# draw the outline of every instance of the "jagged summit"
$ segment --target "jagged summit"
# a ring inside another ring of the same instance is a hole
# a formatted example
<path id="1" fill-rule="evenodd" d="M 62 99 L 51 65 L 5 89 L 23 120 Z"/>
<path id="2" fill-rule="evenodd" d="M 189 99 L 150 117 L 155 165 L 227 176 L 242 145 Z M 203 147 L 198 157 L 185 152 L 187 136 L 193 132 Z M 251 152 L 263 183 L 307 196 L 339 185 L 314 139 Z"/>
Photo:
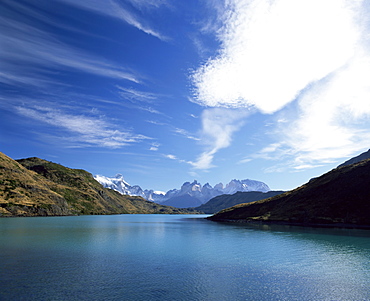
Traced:
<path id="1" fill-rule="evenodd" d="M 152 190 L 142 189 L 139 185 L 132 186 L 127 183 L 121 174 L 117 174 L 116 176 L 111 178 L 98 175 L 94 178 L 101 183 L 105 187 L 113 189 L 125 195 L 140 196 L 148 200 L 167 205 L 184 208 L 198 206 L 205 203 L 214 197 L 224 194 L 233 194 L 237 192 L 246 192 L 253 191 L 268 192 L 270 189 L 267 184 L 259 181 L 247 179 L 241 180 L 234 179 L 224 186 L 222 183 L 217 184 L 213 187 L 208 183 L 203 185 L 196 180 L 192 182 L 187 182 L 183 183 L 180 189 L 171 189 L 165 193 Z"/>

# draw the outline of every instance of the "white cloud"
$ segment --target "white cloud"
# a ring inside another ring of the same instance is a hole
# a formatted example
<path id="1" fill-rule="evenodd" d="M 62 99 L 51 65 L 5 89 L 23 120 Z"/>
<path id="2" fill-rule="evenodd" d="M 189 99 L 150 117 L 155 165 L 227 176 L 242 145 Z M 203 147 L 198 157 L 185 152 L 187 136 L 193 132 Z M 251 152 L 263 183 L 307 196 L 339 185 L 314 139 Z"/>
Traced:
<path id="1" fill-rule="evenodd" d="M 276 114 L 275 130 L 270 127 L 269 131 L 274 142 L 255 155 L 245 158 L 244 162 L 249 161 L 251 157 L 280 160 L 291 160 L 283 166 L 279 166 L 278 170 L 291 168 L 297 170 L 305 169 L 347 157 L 370 146 L 370 135 L 368 131 L 370 124 L 370 68 L 369 29 L 365 26 L 369 21 L 369 9 L 363 0 L 301 0 L 231 0 L 226 2 L 224 13 L 221 17 L 225 25 L 217 34 L 222 46 L 217 56 L 210 59 L 196 70 L 191 77 L 194 85 L 194 101 L 206 107 L 216 107 L 233 108 L 254 107 L 264 114 Z M 198 167 L 210 167 L 214 155 L 220 147 L 214 141 L 214 147 L 203 153 L 194 165 Z M 295 100 L 294 106 L 286 106 Z M 219 144 L 227 147 L 230 143 Z M 217 122 L 210 122 L 217 127 Z"/>
<path id="2" fill-rule="evenodd" d="M 175 155 L 169 154 L 165 155 L 163 155 L 167 158 L 173 160 L 178 160 L 178 159 Z"/>
<path id="3" fill-rule="evenodd" d="M 61 138 L 74 143 L 80 143 L 80 146 L 97 146 L 111 148 L 118 148 L 132 143 L 136 143 L 149 138 L 143 135 L 137 135 L 129 131 L 125 131 L 114 129 L 114 127 L 102 119 L 80 115 L 75 115 L 62 112 L 62 111 L 44 107 L 37 107 L 29 108 L 20 106 L 16 107 L 17 113 L 27 117 L 59 128 L 68 132 L 70 137 L 66 138 Z"/>
<path id="4" fill-rule="evenodd" d="M 195 162 L 188 162 L 196 169 L 208 169 L 214 167 L 212 162 L 216 153 L 221 149 L 228 147 L 231 143 L 233 133 L 240 129 L 243 124 L 243 120 L 249 113 L 249 111 L 243 110 L 235 110 L 219 108 L 214 108 L 210 109 L 205 109 L 202 114 L 202 123 L 201 140 L 204 145 L 206 150 L 202 153 L 200 155 Z"/>
<path id="5" fill-rule="evenodd" d="M 295 154 L 295 168 L 319 162 L 334 162 L 339 159 L 350 156 L 369 147 L 370 143 L 370 135 L 369 131 L 370 121 L 370 85 L 368 81 L 370 77 L 370 57 L 359 56 L 325 80 L 316 84 L 298 100 L 297 114 L 290 116 L 291 122 L 279 125 L 279 134 L 286 147 L 290 148 Z"/>
<path id="6" fill-rule="evenodd" d="M 211 59 L 194 73 L 192 78 L 195 86 L 195 101 L 205 106 L 242 107 L 254 106 L 265 113 L 272 113 L 280 109 L 296 98 L 300 91 L 312 82 L 321 79 L 342 66 L 353 56 L 358 41 L 357 26 L 354 20 L 354 10 L 356 6 L 353 1 L 337 0 L 307 0 L 303 1 L 289 0 L 280 0 L 276 1 L 262 0 L 251 1 L 247 0 L 234 0 L 228 2 L 224 27 L 219 35 L 222 45 L 219 56 Z"/>

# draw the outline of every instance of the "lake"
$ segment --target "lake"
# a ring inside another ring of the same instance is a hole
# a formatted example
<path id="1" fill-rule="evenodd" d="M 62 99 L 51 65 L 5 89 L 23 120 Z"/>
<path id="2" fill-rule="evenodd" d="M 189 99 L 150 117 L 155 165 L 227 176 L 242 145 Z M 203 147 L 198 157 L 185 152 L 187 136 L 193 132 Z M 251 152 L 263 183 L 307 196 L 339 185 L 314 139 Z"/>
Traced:
<path id="1" fill-rule="evenodd" d="M 113 215 L 105 216 L 38 217 L 26 218 L 0 218 L 0 300 L 239 300 L 370 300 L 370 230 L 326 229 L 280 226 L 257 226 L 215 223 L 204 219 L 205 215 Z"/>

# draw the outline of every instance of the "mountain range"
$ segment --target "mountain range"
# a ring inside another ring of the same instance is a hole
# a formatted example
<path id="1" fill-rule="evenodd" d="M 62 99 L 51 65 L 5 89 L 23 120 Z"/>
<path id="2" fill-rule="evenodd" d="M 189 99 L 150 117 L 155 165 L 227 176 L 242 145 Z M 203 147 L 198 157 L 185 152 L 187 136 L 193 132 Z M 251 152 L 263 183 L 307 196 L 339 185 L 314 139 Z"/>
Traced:
<path id="1" fill-rule="evenodd" d="M 96 214 L 146 213 L 198 213 L 193 210 L 175 208 L 154 203 L 137 196 L 123 195 L 113 190 L 105 188 L 88 172 L 80 169 L 71 169 L 55 163 L 34 157 L 15 161 L 4 154 L 0 152 L 0 216 L 42 216 L 65 215 Z"/>
<path id="2" fill-rule="evenodd" d="M 94 178 L 105 187 L 115 190 L 124 195 L 140 196 L 150 201 L 169 206 L 181 208 L 197 207 L 208 202 L 211 199 L 217 196 L 226 194 L 227 195 L 233 194 L 237 192 L 246 192 L 253 191 L 266 192 L 270 191 L 268 185 L 260 181 L 246 179 L 244 180 L 232 180 L 224 186 L 222 183 L 217 184 L 213 187 L 208 183 L 203 185 L 195 180 L 192 182 L 185 182 L 180 189 L 173 189 L 166 192 L 167 193 L 151 190 L 143 189 L 137 185 L 132 186 L 126 182 L 121 174 L 119 174 L 114 177 L 108 177 L 97 175 Z"/>

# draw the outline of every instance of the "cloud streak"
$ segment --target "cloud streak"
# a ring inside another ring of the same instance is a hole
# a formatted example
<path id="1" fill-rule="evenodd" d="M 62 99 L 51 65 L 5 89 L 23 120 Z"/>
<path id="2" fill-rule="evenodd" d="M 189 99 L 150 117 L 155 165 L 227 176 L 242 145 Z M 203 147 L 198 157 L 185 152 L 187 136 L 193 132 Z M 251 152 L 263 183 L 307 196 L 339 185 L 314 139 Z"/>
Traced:
<path id="1" fill-rule="evenodd" d="M 174 132 L 183 136 L 187 138 L 188 139 L 198 141 L 201 139 L 197 137 L 196 137 L 184 129 L 179 128 L 175 128 L 174 131 Z"/>
<path id="2" fill-rule="evenodd" d="M 73 146 L 85 146 L 94 146 L 106 148 L 119 148 L 129 144 L 136 143 L 149 138 L 143 135 L 135 135 L 129 131 L 125 131 L 114 129 L 114 126 L 99 118 L 80 115 L 69 114 L 61 111 L 50 108 L 36 106 L 31 108 L 18 106 L 16 110 L 18 114 L 56 127 L 68 133 L 69 138 L 62 138 L 60 139 L 72 142 Z"/>
<path id="3" fill-rule="evenodd" d="M 93 0 L 76 1 L 72 0 L 58 0 L 80 8 L 89 11 L 102 15 L 115 18 L 120 20 L 136 28 L 145 33 L 153 36 L 159 39 L 165 41 L 169 39 L 153 29 L 149 26 L 142 20 L 133 12 L 123 7 L 118 1 L 110 0 L 105 1 Z M 160 7 L 160 1 L 150 1 L 145 5 L 152 7 Z M 131 1 L 135 6 L 142 7 L 143 5 L 142 1 Z"/>
<path id="4" fill-rule="evenodd" d="M 168 1 L 166 0 L 129 0 L 134 6 L 140 9 L 147 9 L 158 8 L 162 6 L 168 6 Z"/>
<path id="5" fill-rule="evenodd" d="M 17 85 L 21 83 L 36 86 L 44 86 L 50 84 L 50 80 L 48 80 L 48 73 L 63 70 L 71 70 L 111 78 L 122 79 L 137 83 L 139 82 L 137 76 L 133 73 L 113 63 L 88 53 L 72 46 L 65 44 L 49 33 L 28 22 L 21 22 L 11 18 L 3 17 L 0 22 L 0 28 L 1 48 L 0 58 L 2 62 L 2 71 L 0 77 L 1 82 L 8 84 L 12 84 Z M 25 13 L 29 13 L 28 9 Z"/>
<path id="6" fill-rule="evenodd" d="M 120 96 L 125 99 L 127 99 L 133 102 L 139 101 L 140 102 L 153 103 L 158 97 L 158 95 L 149 92 L 145 92 L 135 89 L 118 86 Z"/>

